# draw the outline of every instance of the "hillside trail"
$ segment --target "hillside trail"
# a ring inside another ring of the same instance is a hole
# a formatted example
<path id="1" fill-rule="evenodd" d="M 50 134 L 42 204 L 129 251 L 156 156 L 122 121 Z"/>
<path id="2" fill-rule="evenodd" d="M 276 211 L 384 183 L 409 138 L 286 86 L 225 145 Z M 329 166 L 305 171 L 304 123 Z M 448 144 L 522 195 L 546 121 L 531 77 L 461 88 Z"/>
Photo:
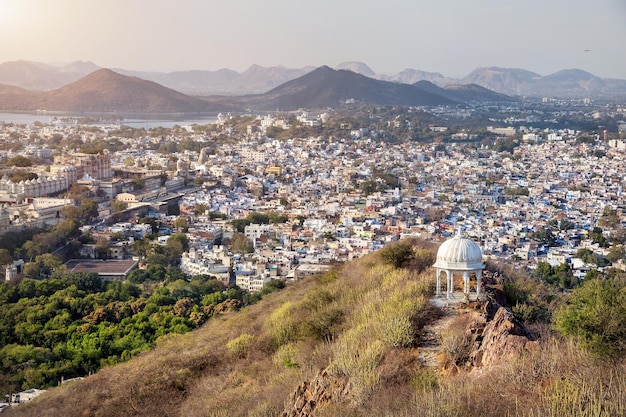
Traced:
<path id="1" fill-rule="evenodd" d="M 444 298 L 431 298 L 430 303 L 439 308 L 441 312 L 441 316 L 430 324 L 424 326 L 423 331 L 418 342 L 418 358 L 424 367 L 431 368 L 439 368 L 437 357 L 441 349 L 442 333 L 445 329 L 449 327 L 456 317 L 463 314 L 467 314 L 473 311 L 467 304 L 467 300 L 463 293 L 459 292 L 454 292 L 452 298 L 448 300 Z"/>

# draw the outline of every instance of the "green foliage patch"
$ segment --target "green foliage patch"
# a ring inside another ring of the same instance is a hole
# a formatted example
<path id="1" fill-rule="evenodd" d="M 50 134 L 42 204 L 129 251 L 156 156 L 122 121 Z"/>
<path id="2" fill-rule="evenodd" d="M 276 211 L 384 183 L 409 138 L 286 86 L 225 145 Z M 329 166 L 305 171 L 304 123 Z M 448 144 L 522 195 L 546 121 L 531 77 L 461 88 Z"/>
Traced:
<path id="1" fill-rule="evenodd" d="M 143 294 L 139 287 L 129 282 L 104 282 L 94 273 L 71 273 L 44 280 L 23 279 L 18 285 L 0 284 L 0 376 L 0 392 L 14 392 L 22 389 L 39 388 L 56 385 L 63 378 L 83 376 L 104 366 L 126 361 L 140 352 L 151 349 L 159 337 L 171 333 L 185 333 L 199 326 L 212 316 L 215 306 L 231 298 L 244 299 L 244 293 L 236 290 L 224 291 L 224 285 L 210 277 L 187 280 L 178 280 L 157 288 L 150 294 Z M 149 277 L 160 277 L 166 272 L 163 267 L 156 265 L 144 273 Z M 135 274 L 135 281 L 140 281 L 139 274 Z"/>

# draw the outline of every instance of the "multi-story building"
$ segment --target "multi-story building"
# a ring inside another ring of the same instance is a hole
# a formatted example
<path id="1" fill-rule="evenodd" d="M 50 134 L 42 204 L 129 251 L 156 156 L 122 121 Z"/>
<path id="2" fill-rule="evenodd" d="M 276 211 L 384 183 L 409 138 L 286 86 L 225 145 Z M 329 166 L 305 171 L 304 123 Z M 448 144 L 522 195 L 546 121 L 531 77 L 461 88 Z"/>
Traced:
<path id="1" fill-rule="evenodd" d="M 77 175 L 79 179 L 87 176 L 94 179 L 107 179 L 112 177 L 111 161 L 108 153 L 100 154 L 69 153 L 56 156 L 54 157 L 55 164 L 67 165 L 71 165 L 75 167 L 77 171 Z"/>

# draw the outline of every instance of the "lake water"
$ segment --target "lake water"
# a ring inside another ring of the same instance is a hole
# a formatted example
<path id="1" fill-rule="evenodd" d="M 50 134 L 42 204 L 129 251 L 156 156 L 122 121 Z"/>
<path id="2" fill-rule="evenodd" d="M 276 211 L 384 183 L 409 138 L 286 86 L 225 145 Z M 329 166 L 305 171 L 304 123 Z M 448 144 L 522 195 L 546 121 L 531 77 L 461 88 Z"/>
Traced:
<path id="1" fill-rule="evenodd" d="M 143 128 L 147 129 L 156 127 L 171 128 L 175 125 L 211 124 L 217 121 L 217 115 L 180 114 L 172 115 L 148 115 L 140 117 L 136 115 L 123 116 L 101 115 L 96 114 L 82 115 L 47 113 L 4 113 L 0 112 L 0 124 L 5 123 L 24 124 L 29 125 L 35 122 L 40 122 L 44 124 L 51 124 L 55 118 L 60 119 L 74 119 L 79 120 L 86 117 L 94 119 L 99 118 L 103 121 L 85 123 L 92 125 L 106 125 L 117 124 L 124 125 L 135 128 Z M 60 123 L 66 125 L 71 123 Z"/>

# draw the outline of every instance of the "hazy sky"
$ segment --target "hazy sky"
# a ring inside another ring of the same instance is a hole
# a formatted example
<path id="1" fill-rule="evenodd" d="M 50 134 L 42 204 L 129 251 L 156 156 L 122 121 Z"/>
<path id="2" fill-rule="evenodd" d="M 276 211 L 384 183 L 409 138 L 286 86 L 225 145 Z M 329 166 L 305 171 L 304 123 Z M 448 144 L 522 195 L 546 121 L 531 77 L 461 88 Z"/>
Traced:
<path id="1" fill-rule="evenodd" d="M 332 67 L 344 61 L 363 61 L 378 73 L 393 74 L 407 68 L 438 72 L 446 76 L 462 77 L 477 67 L 495 66 L 526 69 L 545 75 L 562 69 L 579 68 L 600 76 L 626 79 L 626 0 L 320 0 L 314 1 L 290 0 L 0 0 L 0 61 L 27 60 L 54 63 L 82 60 L 91 61 L 103 67 L 162 71 L 197 69 L 213 70 L 227 67 L 241 72 L 251 65 L 298 67 L 328 65 Z"/>

